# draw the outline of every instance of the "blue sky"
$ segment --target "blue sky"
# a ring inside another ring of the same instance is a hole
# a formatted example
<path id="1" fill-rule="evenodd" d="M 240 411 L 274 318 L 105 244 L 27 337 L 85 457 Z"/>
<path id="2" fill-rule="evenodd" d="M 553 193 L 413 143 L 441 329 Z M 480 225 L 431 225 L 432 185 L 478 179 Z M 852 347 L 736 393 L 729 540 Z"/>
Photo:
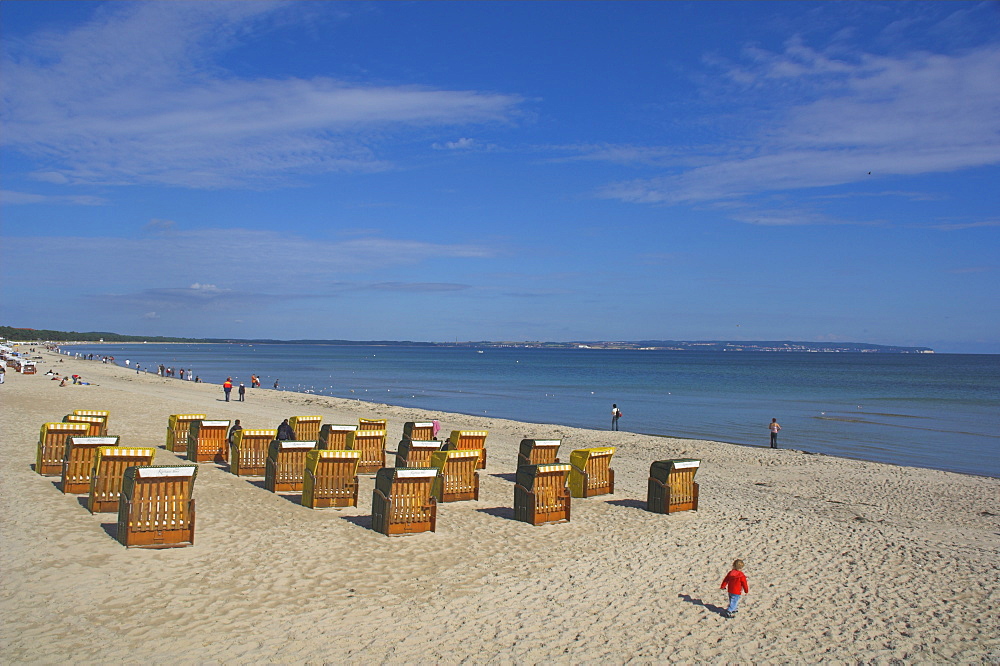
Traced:
<path id="1" fill-rule="evenodd" d="M 116 3 L 7 1 L 0 4 L 2 113 L 0 173 L 0 324 L 30 327 L 180 336 L 436 340 L 585 340 L 696 339 L 852 341 L 931 346 L 940 351 L 1000 353 L 1000 5 L 993 3 L 208 2 Z"/>

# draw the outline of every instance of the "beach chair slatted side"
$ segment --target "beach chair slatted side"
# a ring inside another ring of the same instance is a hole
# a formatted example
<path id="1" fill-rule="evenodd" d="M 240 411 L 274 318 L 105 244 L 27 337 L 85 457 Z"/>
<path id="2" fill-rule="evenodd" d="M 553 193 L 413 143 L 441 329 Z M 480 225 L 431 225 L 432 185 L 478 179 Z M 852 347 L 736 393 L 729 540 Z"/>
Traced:
<path id="1" fill-rule="evenodd" d="M 123 477 L 126 469 L 132 466 L 151 466 L 155 455 L 155 449 L 147 447 L 98 447 L 92 468 L 88 507 L 91 513 L 113 512 L 118 510 Z"/>
<path id="2" fill-rule="evenodd" d="M 270 443 L 265 472 L 265 488 L 272 492 L 301 492 L 303 488 L 303 481 L 305 474 L 306 457 L 307 453 L 316 447 L 317 441 L 301 441 L 293 440 L 285 441 L 275 440 Z"/>
<path id="3" fill-rule="evenodd" d="M 71 436 L 89 436 L 90 424 L 84 423 L 50 422 L 41 426 L 36 453 L 35 472 L 43 476 L 61 476 L 63 471 L 63 462 L 66 448 L 66 437 Z"/>
<path id="4" fill-rule="evenodd" d="M 69 423 L 88 423 L 89 429 L 87 436 L 96 437 L 107 436 L 107 421 L 106 417 L 85 415 L 69 414 L 64 417 L 63 421 Z"/>
<path id="5" fill-rule="evenodd" d="M 204 420 L 208 417 L 204 414 L 176 414 L 168 416 L 168 422 L 165 447 L 167 451 L 178 453 L 186 453 L 188 445 L 188 439 L 192 422 Z"/>
<path id="6" fill-rule="evenodd" d="M 318 441 L 320 431 L 322 423 L 322 416 L 311 415 L 313 416 L 295 416 L 289 417 L 288 421 L 295 435 L 295 441 Z"/>
<path id="7" fill-rule="evenodd" d="M 187 456 L 191 462 L 204 462 L 227 463 L 229 458 L 228 432 L 231 422 L 227 420 L 199 420 L 190 422 L 190 429 L 188 437 Z"/>
<path id="8" fill-rule="evenodd" d="M 561 440 L 548 440 L 522 439 L 519 446 L 518 461 L 518 465 L 556 464 L 560 462 L 558 455 L 558 451 L 561 445 Z"/>
<path id="9" fill-rule="evenodd" d="M 93 470 L 93 462 L 98 448 L 102 446 L 110 446 L 115 447 L 119 445 L 119 436 L 94 437 L 90 436 L 68 436 L 66 440 L 61 483 L 61 489 L 64 494 L 89 494 L 91 474 Z"/>
<path id="10" fill-rule="evenodd" d="M 434 439 L 434 422 L 405 422 L 403 430 L 403 438 L 405 439 L 429 441 Z"/>
<path id="11" fill-rule="evenodd" d="M 656 461 L 651 464 L 648 484 L 647 507 L 651 512 L 666 514 L 681 511 L 698 509 L 699 491 L 699 484 L 694 481 L 701 460 L 691 459 L 675 459 L 671 460 Z"/>
<path id="12" fill-rule="evenodd" d="M 277 429 L 243 429 L 235 432 L 233 436 L 233 442 L 230 448 L 230 471 L 237 476 L 255 476 L 260 477 L 265 475 L 267 459 L 271 442 L 277 438 Z"/>
<path id="13" fill-rule="evenodd" d="M 486 439 L 488 435 L 488 431 L 466 431 L 454 430 L 449 438 L 450 445 L 445 448 L 452 450 L 467 450 L 476 449 L 481 450 L 481 456 L 479 464 L 479 469 L 484 469 L 486 466 L 486 459 L 487 455 L 486 446 Z"/>
<path id="14" fill-rule="evenodd" d="M 521 465 L 517 470 L 514 491 L 514 507 L 515 519 L 534 525 L 539 525 L 569 521 L 571 517 L 571 496 L 566 486 L 567 478 L 572 466 L 568 464 Z"/>
<path id="15" fill-rule="evenodd" d="M 127 547 L 162 548 L 194 545 L 195 508 L 192 496 L 193 485 L 197 472 L 197 465 L 178 466 L 130 466 L 124 471 L 118 509 L 118 541 Z"/>
<path id="16" fill-rule="evenodd" d="M 104 429 L 99 436 L 107 436 L 107 429 L 110 416 L 110 410 L 82 409 L 74 409 L 72 415 L 76 416 L 82 416 L 103 418 L 104 424 Z"/>
<path id="17" fill-rule="evenodd" d="M 378 471 L 372 502 L 372 526 L 374 530 L 389 536 L 417 533 L 436 530 L 436 502 L 431 493 L 433 481 L 437 474 L 437 469 L 409 468 L 385 468 Z"/>
<path id="18" fill-rule="evenodd" d="M 347 443 L 348 433 L 356 431 L 358 427 L 354 425 L 323 424 L 320 430 L 318 448 L 322 449 L 343 450 L 347 450 Z"/>
<path id="19" fill-rule="evenodd" d="M 610 468 L 610 463 L 615 450 L 614 446 L 573 450 L 570 456 L 570 460 L 572 467 L 569 478 L 569 487 L 573 497 L 584 498 L 614 493 L 614 470 Z"/>
<path id="20" fill-rule="evenodd" d="M 438 502 L 453 502 L 479 499 L 479 476 L 477 471 L 480 453 L 477 449 L 466 450 L 444 451 L 435 452 L 431 457 L 431 467 L 438 469 L 438 475 L 434 480 L 432 494 Z"/>
<path id="21" fill-rule="evenodd" d="M 387 419 L 369 419 L 359 418 L 358 430 L 387 430 Z"/>
<path id="22" fill-rule="evenodd" d="M 398 445 L 395 461 L 395 467 L 427 468 L 431 466 L 431 458 L 433 453 L 440 451 L 443 442 L 435 440 L 418 440 L 405 438 Z"/>
<path id="23" fill-rule="evenodd" d="M 344 507 L 357 506 L 359 486 L 357 471 L 361 456 L 360 451 L 344 450 L 316 449 L 307 452 L 303 482 L 301 504 L 311 508 Z"/>
<path id="24" fill-rule="evenodd" d="M 352 433 L 348 433 L 346 447 L 347 449 L 361 451 L 362 455 L 358 470 L 360 474 L 374 474 L 385 467 L 385 448 L 386 430 L 364 430 L 360 429 Z"/>

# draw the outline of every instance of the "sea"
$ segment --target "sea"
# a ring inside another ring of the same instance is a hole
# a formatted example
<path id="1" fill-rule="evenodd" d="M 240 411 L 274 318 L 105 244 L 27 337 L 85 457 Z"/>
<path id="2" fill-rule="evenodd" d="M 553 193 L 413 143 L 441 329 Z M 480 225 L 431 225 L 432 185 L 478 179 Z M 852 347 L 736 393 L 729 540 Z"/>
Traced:
<path id="1" fill-rule="evenodd" d="M 646 434 L 720 441 L 749 446 L 769 447 L 768 423 L 775 417 L 781 425 L 778 446 L 815 453 L 1000 478 L 1000 355 L 622 350 L 295 344 L 129 344 L 66 345 L 62 352 L 116 357 L 114 363 L 156 372 L 156 365 L 189 369 L 204 382 L 220 384 L 228 377 L 249 387 L 251 372 L 260 378 L 263 390 L 287 390 L 438 411 L 594 429 L 610 429 L 612 403 L 621 409 L 620 429 Z"/>

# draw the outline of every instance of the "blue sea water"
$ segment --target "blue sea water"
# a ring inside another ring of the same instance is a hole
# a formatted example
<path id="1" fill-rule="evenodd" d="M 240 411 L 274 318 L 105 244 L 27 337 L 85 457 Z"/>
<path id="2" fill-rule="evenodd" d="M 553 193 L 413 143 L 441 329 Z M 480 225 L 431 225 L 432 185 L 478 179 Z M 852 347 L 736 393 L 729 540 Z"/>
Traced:
<path id="1" fill-rule="evenodd" d="M 642 351 L 514 348 L 490 349 L 266 344 L 129 344 L 64 347 L 64 351 L 112 355 L 120 365 L 127 358 L 149 370 L 160 364 L 191 369 L 205 382 L 220 384 L 228 376 L 249 386 L 250 373 L 256 373 L 267 391 L 277 379 L 281 389 L 373 401 L 424 409 L 598 429 L 609 428 L 612 402 L 622 409 L 621 429 L 644 433 L 724 441 L 745 445 L 768 446 L 767 425 L 773 416 L 782 424 L 779 446 L 832 455 L 1000 477 L 1000 355 Z"/>

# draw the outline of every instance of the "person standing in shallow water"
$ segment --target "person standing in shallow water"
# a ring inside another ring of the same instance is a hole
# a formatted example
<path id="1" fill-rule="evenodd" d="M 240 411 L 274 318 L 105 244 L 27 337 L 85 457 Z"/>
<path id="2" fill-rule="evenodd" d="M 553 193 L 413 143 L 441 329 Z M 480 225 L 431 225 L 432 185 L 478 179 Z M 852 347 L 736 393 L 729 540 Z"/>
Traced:
<path id="1" fill-rule="evenodd" d="M 781 428 L 781 426 L 777 423 L 776 418 L 772 418 L 772 422 L 769 424 L 770 438 L 770 448 L 777 448 L 777 435 Z"/>
<path id="2" fill-rule="evenodd" d="M 612 425 L 611 430 L 615 431 L 619 430 L 618 421 L 622 414 L 621 410 L 617 408 L 617 404 L 613 404 L 611 412 L 612 414 Z"/>

